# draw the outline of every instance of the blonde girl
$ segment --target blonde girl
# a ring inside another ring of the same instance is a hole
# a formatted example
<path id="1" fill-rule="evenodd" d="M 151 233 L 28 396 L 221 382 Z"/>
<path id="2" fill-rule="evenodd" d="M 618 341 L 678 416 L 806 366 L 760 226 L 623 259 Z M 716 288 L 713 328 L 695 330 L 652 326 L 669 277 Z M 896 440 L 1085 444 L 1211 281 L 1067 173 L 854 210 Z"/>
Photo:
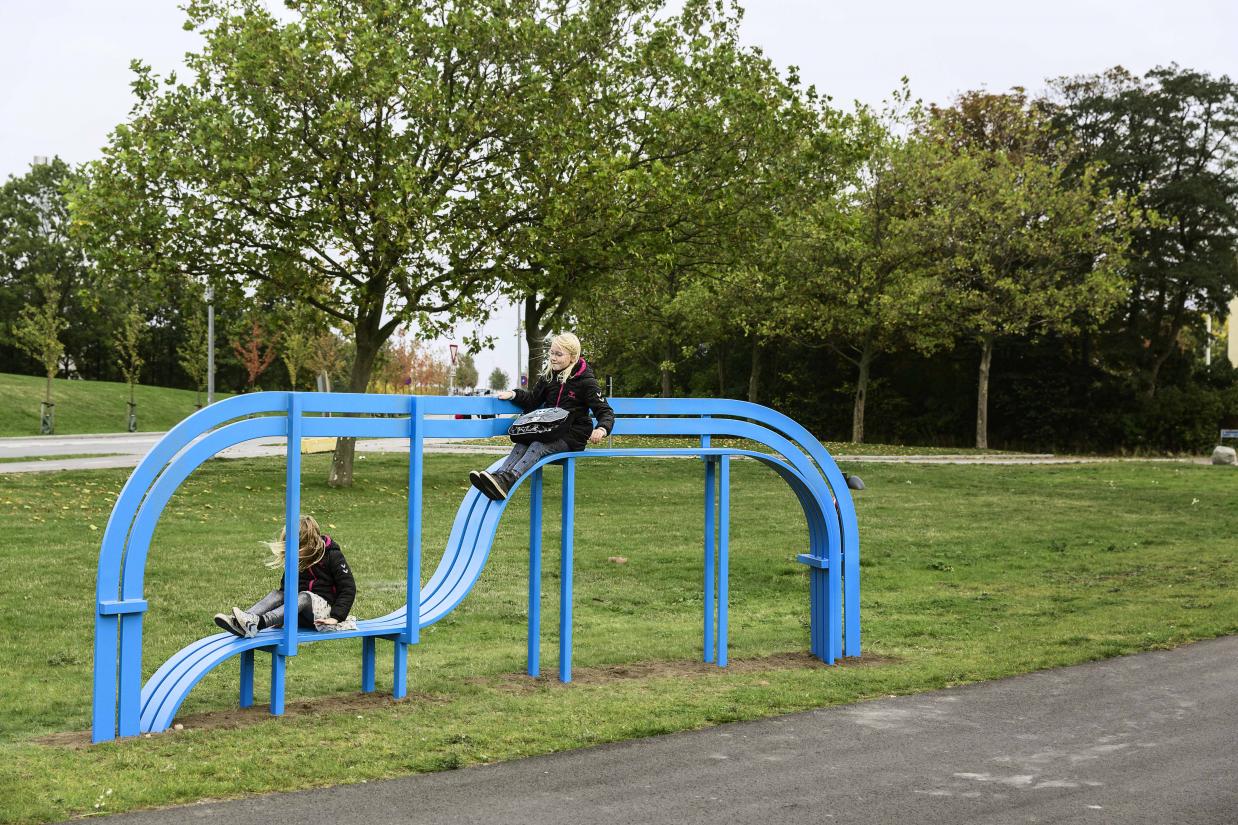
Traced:
<path id="1" fill-rule="evenodd" d="M 298 595 L 297 601 L 298 623 L 303 627 L 323 629 L 332 628 L 347 620 L 356 595 L 355 580 L 339 545 L 321 531 L 319 524 L 312 516 L 302 515 L 299 522 Z M 239 637 L 251 638 L 264 628 L 282 627 L 284 619 L 284 595 L 282 576 L 279 585 L 247 610 L 233 607 L 230 615 L 221 613 L 214 616 L 215 624 Z M 285 555 L 285 531 L 281 530 L 279 539 L 268 543 L 273 557 L 266 562 L 268 567 L 283 571 Z"/>
<path id="2" fill-rule="evenodd" d="M 598 443 L 610 433 L 614 424 L 614 413 L 603 396 L 593 370 L 581 356 L 581 344 L 576 335 L 566 331 L 551 338 L 539 378 L 532 390 L 516 389 L 497 393 L 499 400 L 514 400 L 524 413 L 543 407 L 560 407 L 570 411 L 568 434 L 552 441 L 516 444 L 497 472 L 474 471 L 469 474 L 470 482 L 490 498 L 496 500 L 506 499 L 511 488 L 523 473 L 545 456 L 560 452 L 584 450 L 586 443 Z"/>

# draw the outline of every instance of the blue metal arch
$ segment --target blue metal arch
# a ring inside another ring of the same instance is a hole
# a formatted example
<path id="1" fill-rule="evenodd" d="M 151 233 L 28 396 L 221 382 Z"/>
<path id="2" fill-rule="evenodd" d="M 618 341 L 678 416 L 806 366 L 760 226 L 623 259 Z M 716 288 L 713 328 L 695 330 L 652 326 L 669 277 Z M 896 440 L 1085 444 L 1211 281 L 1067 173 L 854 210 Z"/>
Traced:
<path id="1" fill-rule="evenodd" d="M 505 419 L 454 419 L 454 414 L 503 415 L 515 407 L 491 398 L 380 396 L 352 394 L 258 393 L 229 399 L 195 413 L 172 429 L 137 466 L 119 495 L 102 539 L 98 568 L 95 652 L 94 741 L 166 727 L 190 688 L 218 663 L 245 651 L 241 641 L 222 633 L 193 643 L 158 669 L 146 686 L 139 689 L 144 568 L 156 522 L 172 494 L 197 466 L 227 447 L 256 438 L 286 436 L 289 440 L 289 486 L 286 518 L 295 526 L 300 494 L 292 482 L 293 458 L 299 470 L 299 439 L 303 436 L 410 437 L 410 526 L 420 519 L 420 449 L 425 437 L 483 438 L 506 432 Z M 845 655 L 859 655 L 858 538 L 854 508 L 846 483 L 832 458 L 803 427 L 774 410 L 745 402 L 711 399 L 610 399 L 617 416 L 615 433 L 701 436 L 703 448 L 713 436 L 733 436 L 753 440 L 779 453 L 781 458 L 749 450 L 708 451 L 751 457 L 773 468 L 792 487 L 806 516 L 810 546 L 801 558 L 813 568 L 814 595 L 843 621 L 814 622 L 813 652 L 830 662 L 845 648 Z M 366 623 L 370 633 L 414 643 L 418 629 L 441 619 L 467 596 L 485 565 L 506 502 L 491 502 L 472 489 L 461 503 L 445 553 L 423 589 L 420 584 L 420 530 L 409 532 L 409 603 L 418 603 L 416 618 L 408 617 L 408 606 Z M 279 657 L 296 654 L 295 626 L 279 639 Z M 590 451 L 587 455 L 659 454 L 657 450 Z M 382 418 L 312 417 L 319 413 L 387 416 Z M 272 646 L 270 635 L 246 649 Z M 564 458 L 550 456 L 537 467 Z"/>

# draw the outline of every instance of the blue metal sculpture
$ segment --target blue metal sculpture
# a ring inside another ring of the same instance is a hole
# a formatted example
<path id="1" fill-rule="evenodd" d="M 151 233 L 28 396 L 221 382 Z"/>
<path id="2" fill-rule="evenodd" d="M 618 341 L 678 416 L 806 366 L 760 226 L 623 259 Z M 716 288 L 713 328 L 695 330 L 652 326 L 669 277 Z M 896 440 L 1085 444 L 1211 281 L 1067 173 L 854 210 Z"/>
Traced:
<path id="1" fill-rule="evenodd" d="M 271 653 L 271 713 L 283 713 L 286 657 L 296 655 L 300 643 L 362 636 L 362 691 L 375 690 L 376 638 L 393 642 L 393 696 L 407 695 L 407 646 L 418 642 L 421 629 L 441 619 L 459 605 L 480 576 L 506 504 L 470 490 L 459 507 L 443 558 L 423 588 L 421 584 L 422 449 L 425 437 L 485 438 L 505 433 L 506 418 L 458 419 L 454 415 L 505 415 L 514 405 L 491 398 L 369 395 L 334 393 L 258 393 L 222 400 L 185 419 L 151 449 L 120 492 L 104 534 L 98 563 L 92 738 L 94 742 L 166 729 L 191 688 L 219 663 L 240 657 L 240 705 L 253 705 L 254 650 Z M 357 630 L 326 633 L 299 629 L 295 621 L 244 639 L 223 632 L 199 640 L 178 651 L 141 684 L 144 567 L 155 525 L 172 494 L 197 466 L 226 448 L 256 438 L 287 437 L 285 587 L 295 591 L 302 438 L 322 436 L 409 438 L 409 485 L 406 606 L 382 617 L 359 622 Z M 700 437 L 700 447 L 645 449 L 598 449 L 548 456 L 527 473 L 531 494 L 528 673 L 539 675 L 542 487 L 542 467 L 549 462 L 563 465 L 559 679 L 571 680 L 572 574 L 575 462 L 585 457 L 696 456 L 705 462 L 704 660 L 727 665 L 729 474 L 732 457 L 749 457 L 774 469 L 797 494 L 808 524 L 809 548 L 797 558 L 810 568 L 811 653 L 830 664 L 840 655 L 859 656 L 859 545 L 855 512 L 847 483 L 831 457 L 803 427 L 774 410 L 746 402 L 714 399 L 609 399 L 616 416 L 615 435 L 674 435 Z M 713 436 L 740 436 L 768 447 L 773 453 L 710 446 Z M 356 417 L 322 417 L 323 412 Z"/>

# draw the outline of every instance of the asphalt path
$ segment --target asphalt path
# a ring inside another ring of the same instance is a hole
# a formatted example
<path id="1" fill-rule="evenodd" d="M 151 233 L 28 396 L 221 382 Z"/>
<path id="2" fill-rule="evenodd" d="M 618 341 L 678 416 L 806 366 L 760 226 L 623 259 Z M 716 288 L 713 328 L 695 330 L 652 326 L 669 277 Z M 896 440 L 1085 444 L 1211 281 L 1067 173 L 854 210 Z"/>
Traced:
<path id="1" fill-rule="evenodd" d="M 1125 825 L 1236 825 L 1238 817 L 1238 637 L 1225 637 L 1182 647 L 930 693 L 874 701 L 451 772 L 108 817 L 115 825 L 180 825 L 191 822 L 267 825 L 272 822 L 338 822 L 374 825 L 479 825 L 615 823 L 782 825 L 792 823 L 1003 825 L 1007 823 L 1121 823 Z"/>
<path id="2" fill-rule="evenodd" d="M 57 436 L 41 436 L 0 438 L 0 474 L 135 467 L 150 449 L 165 434 L 161 432 Z M 285 455 L 284 438 L 262 438 L 236 445 L 218 453 L 218 458 L 229 459 Z M 500 446 L 465 444 L 446 439 L 426 439 L 426 451 L 431 452 L 505 453 L 507 449 Z M 358 453 L 391 452 L 408 452 L 409 439 L 359 439 L 357 446 Z"/>
<path id="3" fill-rule="evenodd" d="M 152 432 L 59 436 L 41 436 L 0 438 L 0 474 L 133 467 L 165 433 Z M 1125 459 L 1020 453 L 985 455 L 837 455 L 836 460 L 861 463 L 1000 464 L 1062 464 L 1123 461 L 1180 461 L 1184 459 Z M 217 457 L 225 459 L 283 455 L 285 448 L 283 438 L 263 438 L 237 445 L 220 452 Z M 502 454 L 509 448 L 499 445 L 481 445 L 456 439 L 426 439 L 425 450 L 431 452 Z M 389 452 L 408 452 L 408 439 L 358 439 L 357 448 L 358 453 Z M 1188 460 L 1207 465 L 1208 457 L 1196 457 Z"/>

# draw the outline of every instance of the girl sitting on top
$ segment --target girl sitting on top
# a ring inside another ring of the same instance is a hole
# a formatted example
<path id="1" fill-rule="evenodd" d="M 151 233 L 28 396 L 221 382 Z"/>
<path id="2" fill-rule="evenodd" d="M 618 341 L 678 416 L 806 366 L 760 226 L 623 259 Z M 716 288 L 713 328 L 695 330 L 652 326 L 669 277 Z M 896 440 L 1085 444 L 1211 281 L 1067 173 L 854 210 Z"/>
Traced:
<path id="1" fill-rule="evenodd" d="M 599 443 L 613 428 L 615 415 L 603 396 L 593 371 L 580 355 L 581 346 L 577 335 L 562 332 L 551 340 L 541 374 L 531 392 L 521 389 L 499 392 L 496 397 L 502 400 L 513 400 L 526 413 L 542 407 L 559 407 L 569 411 L 569 425 L 566 435 L 548 442 L 536 441 L 530 444 L 516 444 L 497 472 L 475 471 L 469 473 L 470 482 L 492 500 L 503 500 L 521 475 L 541 459 L 554 453 L 583 450 L 586 442 Z M 590 416 L 590 411 L 597 419 L 596 428 Z"/>
<path id="2" fill-rule="evenodd" d="M 319 525 L 312 516 L 301 515 L 299 526 L 299 572 L 297 610 L 300 627 L 335 630 L 345 623 L 356 624 L 349 614 L 356 592 L 354 577 L 339 545 L 321 532 Z M 221 613 L 214 616 L 215 623 L 225 630 L 243 638 L 252 638 L 261 629 L 283 626 L 284 617 L 284 599 L 282 576 L 279 586 L 245 611 L 234 606 L 230 615 Z M 268 543 L 274 557 L 266 562 L 269 568 L 284 570 L 285 531 L 281 530 L 278 541 Z"/>

